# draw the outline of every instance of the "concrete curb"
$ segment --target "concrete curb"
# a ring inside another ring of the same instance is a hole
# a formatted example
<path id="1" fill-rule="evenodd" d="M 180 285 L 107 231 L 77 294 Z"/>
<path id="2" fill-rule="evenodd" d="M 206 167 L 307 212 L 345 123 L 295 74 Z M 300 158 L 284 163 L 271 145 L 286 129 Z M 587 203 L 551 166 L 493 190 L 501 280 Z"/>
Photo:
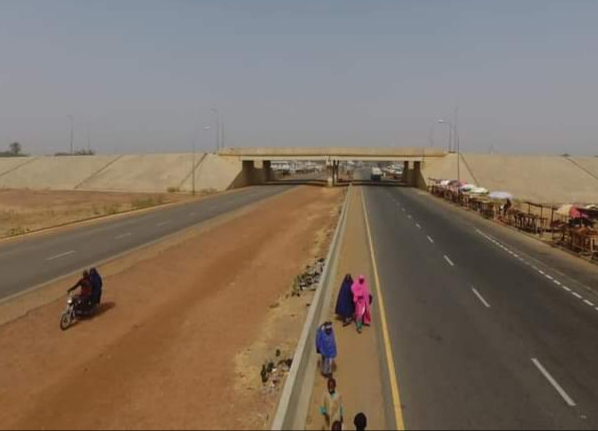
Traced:
<path id="1" fill-rule="evenodd" d="M 316 293 L 313 300 L 294 355 L 291 369 L 285 383 L 272 424 L 271 430 L 282 430 L 305 429 L 315 376 L 317 357 L 315 346 L 315 332 L 322 319 L 329 314 L 330 305 L 339 257 L 340 248 L 346 225 L 348 208 L 353 188 L 350 185 L 342 210 L 327 256 L 324 270 Z"/>

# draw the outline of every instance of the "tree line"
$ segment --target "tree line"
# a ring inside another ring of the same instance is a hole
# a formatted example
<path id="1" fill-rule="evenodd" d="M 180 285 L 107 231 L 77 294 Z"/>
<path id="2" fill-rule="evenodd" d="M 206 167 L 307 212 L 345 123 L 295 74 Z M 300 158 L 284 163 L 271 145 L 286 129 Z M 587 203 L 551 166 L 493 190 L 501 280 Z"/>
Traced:
<path id="1" fill-rule="evenodd" d="M 8 147 L 8 151 L 0 151 L 0 158 L 19 157 L 26 157 L 30 154 L 23 153 L 23 145 L 18 142 L 12 142 Z M 70 155 L 79 156 L 91 156 L 95 155 L 95 151 L 92 149 L 79 149 L 81 150 L 76 150 L 73 154 L 69 153 L 59 152 L 54 154 L 54 156 L 72 156 Z"/>

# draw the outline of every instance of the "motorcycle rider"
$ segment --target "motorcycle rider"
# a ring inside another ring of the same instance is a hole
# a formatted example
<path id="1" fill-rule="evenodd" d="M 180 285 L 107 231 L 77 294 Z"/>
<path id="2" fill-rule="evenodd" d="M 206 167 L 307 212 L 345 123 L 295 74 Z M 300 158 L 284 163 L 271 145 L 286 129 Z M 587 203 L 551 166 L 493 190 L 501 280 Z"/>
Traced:
<path id="1" fill-rule="evenodd" d="M 88 311 L 91 309 L 92 289 L 92 284 L 89 272 L 85 270 L 82 275 L 82 277 L 73 287 L 68 290 L 68 294 L 80 287 L 81 289 L 80 294 L 76 297 L 80 302 L 84 311 Z"/>
<path id="2" fill-rule="evenodd" d="M 93 306 L 99 305 L 101 301 L 103 282 L 102 278 L 96 268 L 91 268 L 89 272 L 92 288 L 92 294 L 91 301 Z"/>

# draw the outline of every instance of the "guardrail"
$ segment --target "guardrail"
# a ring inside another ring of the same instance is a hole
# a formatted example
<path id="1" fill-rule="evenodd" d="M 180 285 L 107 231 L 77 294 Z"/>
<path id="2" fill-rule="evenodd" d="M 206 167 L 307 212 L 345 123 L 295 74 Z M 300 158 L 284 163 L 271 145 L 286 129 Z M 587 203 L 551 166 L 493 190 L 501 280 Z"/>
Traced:
<path id="1" fill-rule="evenodd" d="M 286 380 L 272 425 L 272 430 L 301 430 L 305 428 L 316 373 L 317 357 L 315 346 L 315 333 L 320 323 L 324 320 L 328 320 L 328 316 L 338 264 L 340 248 L 346 225 L 348 208 L 352 193 L 352 186 L 349 187 L 342 210 L 328 253 L 320 282 L 304 325 L 289 374 Z"/>

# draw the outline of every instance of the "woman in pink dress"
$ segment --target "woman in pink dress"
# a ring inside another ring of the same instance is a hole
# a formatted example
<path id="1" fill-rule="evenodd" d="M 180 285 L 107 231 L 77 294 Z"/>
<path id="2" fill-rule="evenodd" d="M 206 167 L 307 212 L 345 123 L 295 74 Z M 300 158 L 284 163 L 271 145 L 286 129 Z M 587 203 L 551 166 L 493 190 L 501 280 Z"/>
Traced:
<path id="1" fill-rule="evenodd" d="M 354 283 L 351 288 L 353 296 L 353 300 L 355 305 L 355 319 L 357 327 L 357 331 L 361 333 L 364 325 L 371 325 L 371 308 L 370 310 L 371 297 L 369 288 L 364 276 L 362 274 Z"/>

